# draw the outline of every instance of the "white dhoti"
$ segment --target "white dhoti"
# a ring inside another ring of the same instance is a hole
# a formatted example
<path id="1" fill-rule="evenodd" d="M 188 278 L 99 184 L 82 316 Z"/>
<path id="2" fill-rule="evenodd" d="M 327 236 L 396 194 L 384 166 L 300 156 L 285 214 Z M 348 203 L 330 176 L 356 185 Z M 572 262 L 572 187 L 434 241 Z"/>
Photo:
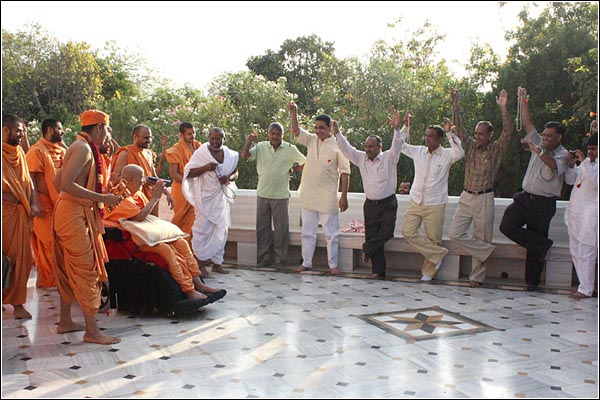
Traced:
<path id="1" fill-rule="evenodd" d="M 573 262 L 580 284 L 577 291 L 587 296 L 592 296 L 595 288 L 596 263 L 598 244 L 598 162 L 592 163 L 587 157 L 575 171 L 567 171 L 571 176 L 575 175 L 574 185 L 568 206 L 565 212 L 565 222 L 568 228 L 570 250 Z"/>
<path id="2" fill-rule="evenodd" d="M 205 143 L 195 151 L 184 169 L 184 178 L 182 182 L 182 191 L 188 202 L 194 206 L 195 212 L 195 219 L 192 228 L 192 248 L 196 257 L 203 261 L 210 260 L 214 263 L 219 265 L 223 264 L 224 251 L 231 220 L 230 206 L 233 202 L 233 198 L 237 188 L 233 181 L 223 186 L 219 181 L 219 177 L 228 176 L 236 170 L 239 154 L 223 145 L 224 157 L 223 163 L 218 165 L 214 171 L 208 171 L 195 178 L 187 178 L 190 170 L 211 163 L 218 163 L 208 149 L 209 144 Z"/>

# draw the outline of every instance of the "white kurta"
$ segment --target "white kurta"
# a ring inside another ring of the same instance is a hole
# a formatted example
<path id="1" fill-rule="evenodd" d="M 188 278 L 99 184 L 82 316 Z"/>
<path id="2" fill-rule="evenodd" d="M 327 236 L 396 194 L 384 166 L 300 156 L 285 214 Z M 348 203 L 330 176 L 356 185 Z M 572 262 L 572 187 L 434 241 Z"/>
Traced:
<path id="1" fill-rule="evenodd" d="M 576 238 L 579 242 L 590 245 L 596 245 L 597 241 L 598 227 L 598 162 L 591 163 L 588 157 L 577 167 L 572 169 L 568 169 L 565 176 L 568 184 L 573 184 L 570 200 L 565 215 L 565 221 L 568 227 L 569 236 Z"/>
<path id="2" fill-rule="evenodd" d="M 568 227 L 570 250 L 573 261 L 580 284 L 577 291 L 587 296 L 592 296 L 594 289 L 598 236 L 598 162 L 591 163 L 588 157 L 577 168 L 568 168 L 565 174 L 565 179 L 568 184 L 574 184 L 569 203 L 565 215 L 565 221 Z"/>
<path id="3" fill-rule="evenodd" d="M 237 187 L 234 182 L 224 185 L 220 184 L 219 177 L 227 176 L 234 172 L 240 155 L 236 152 L 223 145 L 224 157 L 223 163 L 218 165 L 214 171 L 206 172 L 199 176 L 194 178 L 187 177 L 191 169 L 200 167 L 210 163 L 218 163 L 208 149 L 209 144 L 205 143 L 195 151 L 184 169 L 182 188 L 183 193 L 188 202 L 194 206 L 195 214 L 195 219 L 192 229 L 192 246 L 195 256 L 203 261 L 210 260 L 219 265 L 223 262 L 224 251 L 231 220 L 230 206 L 233 202 L 233 196 Z"/>

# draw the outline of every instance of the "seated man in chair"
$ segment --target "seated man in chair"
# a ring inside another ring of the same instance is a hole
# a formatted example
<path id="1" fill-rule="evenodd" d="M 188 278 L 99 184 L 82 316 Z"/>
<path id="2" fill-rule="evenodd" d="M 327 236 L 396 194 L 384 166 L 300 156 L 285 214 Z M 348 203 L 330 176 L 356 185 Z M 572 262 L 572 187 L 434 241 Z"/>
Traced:
<path id="1" fill-rule="evenodd" d="M 156 253 L 166 260 L 170 274 L 179 285 L 186 298 L 195 300 L 206 299 L 205 293 L 218 293 L 220 289 L 207 286 L 200 279 L 200 270 L 187 241 L 181 238 L 158 244 L 153 246 L 141 245 L 140 250 L 144 252 Z M 124 188 L 121 203 L 111 209 L 105 210 L 104 221 L 107 226 L 118 226 L 120 218 L 139 222 L 144 221 L 158 202 L 163 192 L 165 183 L 159 180 L 154 186 L 150 200 L 142 193 L 141 188 L 145 180 L 143 169 L 137 165 L 129 164 L 123 168 L 120 181 L 115 190 L 119 187 Z"/>

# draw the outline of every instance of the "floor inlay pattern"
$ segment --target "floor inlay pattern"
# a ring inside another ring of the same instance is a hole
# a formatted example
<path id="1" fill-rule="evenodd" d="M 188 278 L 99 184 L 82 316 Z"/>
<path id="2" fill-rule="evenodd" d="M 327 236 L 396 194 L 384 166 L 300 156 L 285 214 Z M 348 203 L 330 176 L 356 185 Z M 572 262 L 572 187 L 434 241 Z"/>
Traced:
<path id="1" fill-rule="evenodd" d="M 109 347 L 83 342 L 83 332 L 56 334 L 60 299 L 56 289 L 35 289 L 35 271 L 30 275 L 26 308 L 33 314 L 32 320 L 14 320 L 11 305 L 2 314 L 2 398 L 391 398 L 427 398 L 464 397 L 487 398 L 542 398 L 598 398 L 598 298 L 575 301 L 566 295 L 361 279 L 342 277 L 231 269 L 229 275 L 215 275 L 206 283 L 228 289 L 227 297 L 193 315 L 174 319 L 153 315 L 131 315 L 113 310 L 96 316 L 104 333 L 120 337 L 122 342 Z M 74 321 L 82 321 L 80 308 L 73 306 Z"/>
<path id="2" fill-rule="evenodd" d="M 358 317 L 388 332 L 408 340 L 423 340 L 493 331 L 495 328 L 444 309 L 439 307 L 424 308 L 392 312 L 381 313 L 362 315 Z"/>

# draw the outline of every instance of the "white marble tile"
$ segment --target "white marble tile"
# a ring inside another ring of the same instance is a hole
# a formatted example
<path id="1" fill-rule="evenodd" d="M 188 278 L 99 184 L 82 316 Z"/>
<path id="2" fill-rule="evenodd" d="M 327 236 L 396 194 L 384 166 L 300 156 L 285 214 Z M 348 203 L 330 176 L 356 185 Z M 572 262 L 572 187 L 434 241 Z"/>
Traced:
<path id="1" fill-rule="evenodd" d="M 181 318 L 167 318 L 155 315 L 130 317 L 120 312 L 98 315 L 99 324 L 106 332 L 121 337 L 123 342 L 112 346 L 101 346 L 82 342 L 82 333 L 56 334 L 57 292 L 35 289 L 30 278 L 28 307 L 34 314 L 33 320 L 15 321 L 8 312 L 3 314 L 2 398 L 64 397 L 203 398 L 235 398 L 258 397 L 283 398 L 366 398 L 465 397 L 507 398 L 521 397 L 598 397 L 598 299 L 575 303 L 563 295 L 383 281 L 373 281 L 324 276 L 260 272 L 238 269 L 232 274 L 209 280 L 209 285 L 226 287 L 229 293 L 223 301 L 206 307 L 202 312 Z M 384 331 L 357 316 L 425 308 L 435 306 L 501 330 L 414 342 Z M 74 306 L 74 316 L 80 315 L 79 307 Z"/>

